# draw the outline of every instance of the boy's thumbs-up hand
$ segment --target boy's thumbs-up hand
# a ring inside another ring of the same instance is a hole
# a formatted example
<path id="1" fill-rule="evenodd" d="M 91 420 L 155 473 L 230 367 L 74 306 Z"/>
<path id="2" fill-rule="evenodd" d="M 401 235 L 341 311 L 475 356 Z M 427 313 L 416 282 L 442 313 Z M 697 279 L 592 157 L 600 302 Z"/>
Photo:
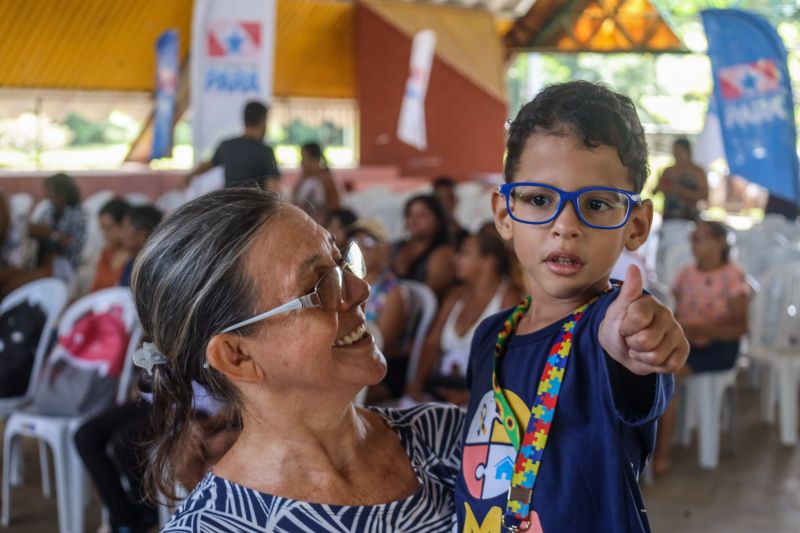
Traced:
<path id="1" fill-rule="evenodd" d="M 601 345 L 610 356 L 636 375 L 647 375 L 653 373 L 674 373 L 682 367 L 688 357 L 689 343 L 670 310 L 651 297 L 642 293 L 643 282 L 640 270 L 631 264 L 627 270 L 624 283 L 615 301 L 609 306 L 599 330 L 599 340 Z"/>

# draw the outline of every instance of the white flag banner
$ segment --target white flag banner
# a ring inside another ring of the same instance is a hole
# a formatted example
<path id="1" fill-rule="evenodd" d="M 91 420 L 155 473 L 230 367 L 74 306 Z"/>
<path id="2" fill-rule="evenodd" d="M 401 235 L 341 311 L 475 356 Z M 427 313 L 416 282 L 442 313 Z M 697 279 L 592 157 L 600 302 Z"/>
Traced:
<path id="1" fill-rule="evenodd" d="M 435 51 L 436 35 L 433 30 L 422 30 L 415 35 L 413 40 L 410 61 L 410 71 L 406 86 L 401 108 L 397 131 L 397 137 L 403 142 L 420 150 L 425 150 L 427 146 L 426 126 L 424 105 Z"/>
<path id="2" fill-rule="evenodd" d="M 254 99 L 268 104 L 272 97 L 276 8 L 274 0 L 195 0 L 193 16 L 191 54 L 191 98 L 192 134 L 195 162 L 210 157 L 211 151 L 222 139 L 242 133 L 244 104 Z"/>

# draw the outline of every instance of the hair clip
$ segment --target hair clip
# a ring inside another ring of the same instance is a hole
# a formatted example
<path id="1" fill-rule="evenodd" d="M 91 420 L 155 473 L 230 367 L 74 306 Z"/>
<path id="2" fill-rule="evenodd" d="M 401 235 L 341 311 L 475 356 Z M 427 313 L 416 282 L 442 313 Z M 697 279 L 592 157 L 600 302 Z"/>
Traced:
<path id="1" fill-rule="evenodd" d="M 142 347 L 134 353 L 133 361 L 135 365 L 145 370 L 148 374 L 152 376 L 152 371 L 154 366 L 167 363 L 168 361 L 165 355 L 157 349 L 153 343 L 144 342 Z"/>
<path id="2" fill-rule="evenodd" d="M 513 123 L 513 119 L 509 119 L 504 122 L 504 127 L 505 131 L 509 131 Z"/>

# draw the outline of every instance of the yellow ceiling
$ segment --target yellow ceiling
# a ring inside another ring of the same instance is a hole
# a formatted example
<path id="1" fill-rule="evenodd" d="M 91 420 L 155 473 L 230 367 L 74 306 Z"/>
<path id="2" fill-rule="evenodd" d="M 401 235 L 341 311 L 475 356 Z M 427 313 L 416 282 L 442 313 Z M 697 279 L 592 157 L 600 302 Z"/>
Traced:
<path id="1" fill-rule="evenodd" d="M 125 91 L 151 91 L 154 85 L 155 41 L 165 29 L 178 29 L 181 59 L 185 60 L 188 50 L 193 0 L 1 0 L 0 5 L 0 87 Z M 278 0 L 274 94 L 278 96 L 354 98 L 355 68 L 354 6 L 349 2 L 329 0 Z"/>

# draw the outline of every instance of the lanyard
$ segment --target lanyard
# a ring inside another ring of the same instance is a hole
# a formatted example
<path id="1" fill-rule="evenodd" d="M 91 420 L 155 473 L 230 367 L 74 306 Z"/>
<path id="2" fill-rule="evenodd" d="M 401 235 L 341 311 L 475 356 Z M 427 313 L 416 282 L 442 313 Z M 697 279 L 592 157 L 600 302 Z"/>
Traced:
<path id="1" fill-rule="evenodd" d="M 508 501 L 502 524 L 510 531 L 526 531 L 530 526 L 529 518 L 534 484 L 537 477 L 553 418 L 567 362 L 572 346 L 572 337 L 576 325 L 583 316 L 586 309 L 594 302 L 596 298 L 573 311 L 561 328 L 560 334 L 551 349 L 539 382 L 527 429 L 520 442 L 520 431 L 519 424 L 498 383 L 497 372 L 498 363 L 505 351 L 508 340 L 514 334 L 519 322 L 529 309 L 531 304 L 530 295 L 511 312 L 496 340 L 492 380 L 494 395 L 499 415 L 508 436 L 518 453 L 508 495 Z"/>

